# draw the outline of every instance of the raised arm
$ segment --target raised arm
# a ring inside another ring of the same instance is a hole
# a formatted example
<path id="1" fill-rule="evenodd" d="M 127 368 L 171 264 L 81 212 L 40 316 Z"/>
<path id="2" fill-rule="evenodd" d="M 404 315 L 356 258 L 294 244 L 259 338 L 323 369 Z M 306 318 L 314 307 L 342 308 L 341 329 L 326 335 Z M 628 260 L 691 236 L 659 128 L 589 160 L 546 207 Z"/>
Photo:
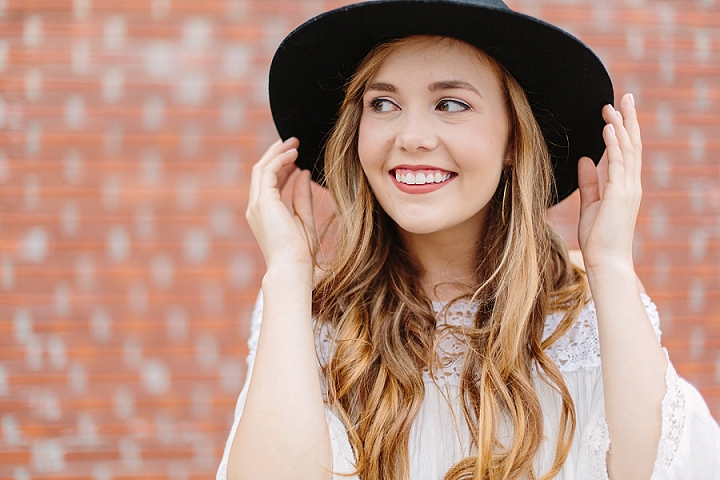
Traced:
<path id="1" fill-rule="evenodd" d="M 297 156 L 298 141 L 292 138 L 284 142 L 276 141 L 253 168 L 249 201 L 246 216 L 266 260 L 267 272 L 263 279 L 264 309 L 256 356 L 246 402 L 232 445 L 228 462 L 228 479 L 331 479 L 332 454 L 316 360 L 314 337 L 311 320 L 311 304 L 313 261 L 316 239 L 311 200 L 309 171 L 297 172 L 293 163 Z M 292 212 L 283 204 L 280 193 L 286 182 L 292 185 Z"/>
<path id="2" fill-rule="evenodd" d="M 661 404 L 666 391 L 665 378 L 667 360 L 654 332 L 640 297 L 640 287 L 634 270 L 632 254 L 632 239 L 641 196 L 641 137 L 632 95 L 626 95 L 621 99 L 619 112 L 609 105 L 603 108 L 603 116 L 607 123 L 603 131 L 608 165 L 608 178 L 601 197 L 597 172 L 590 158 L 582 158 L 578 166 L 581 201 L 581 210 L 578 236 L 591 290 L 597 311 L 606 419 L 611 444 L 607 459 L 610 479 L 646 480 L 651 477 L 661 434 Z"/>

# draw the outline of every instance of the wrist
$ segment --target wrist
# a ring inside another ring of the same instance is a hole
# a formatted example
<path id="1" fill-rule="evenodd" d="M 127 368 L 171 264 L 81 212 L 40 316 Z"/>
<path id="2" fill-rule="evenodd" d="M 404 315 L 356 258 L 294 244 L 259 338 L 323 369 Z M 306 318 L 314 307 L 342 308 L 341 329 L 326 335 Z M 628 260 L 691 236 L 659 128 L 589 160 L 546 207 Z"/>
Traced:
<path id="1" fill-rule="evenodd" d="M 585 270 L 589 273 L 592 271 L 597 272 L 615 272 L 620 273 L 630 271 L 634 271 L 634 264 L 632 254 L 624 254 L 612 255 L 608 254 L 592 256 L 586 254 L 582 252 L 583 261 Z"/>
<path id="2" fill-rule="evenodd" d="M 635 284 L 637 280 L 637 276 L 632 261 L 620 261 L 612 262 L 608 261 L 600 264 L 590 265 L 585 264 L 585 269 L 588 281 L 591 287 L 601 282 L 611 282 L 617 285 L 622 285 L 625 281 L 629 284 Z"/>
<path id="3" fill-rule="evenodd" d="M 309 264 L 292 262 L 293 263 L 276 263 L 269 265 L 262 281 L 262 287 L 265 292 L 269 288 L 278 287 L 288 289 L 296 286 L 313 288 L 313 265 Z"/>

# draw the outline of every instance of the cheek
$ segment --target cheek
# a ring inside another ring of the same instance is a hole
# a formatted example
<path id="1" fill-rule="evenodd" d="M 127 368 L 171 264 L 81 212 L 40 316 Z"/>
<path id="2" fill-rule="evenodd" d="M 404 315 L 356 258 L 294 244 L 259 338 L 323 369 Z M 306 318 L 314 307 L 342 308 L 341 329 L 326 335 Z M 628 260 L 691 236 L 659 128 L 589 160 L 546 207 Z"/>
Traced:
<path id="1" fill-rule="evenodd" d="M 358 151 L 358 155 L 363 169 L 365 169 L 365 163 L 368 156 L 369 140 L 368 142 L 369 134 L 366 123 L 361 118 L 361 121 L 358 130 L 358 143 L 357 147 Z"/>
<path id="2" fill-rule="evenodd" d="M 362 167 L 368 177 L 372 176 L 372 170 L 382 167 L 383 163 L 382 147 L 383 143 L 382 132 L 371 122 L 361 120 L 358 131 L 358 154 L 360 161 Z"/>
<path id="3" fill-rule="evenodd" d="M 475 157 L 479 151 L 484 153 L 481 157 L 483 162 L 490 162 L 483 167 L 485 168 L 495 166 L 501 169 L 507 161 L 508 133 L 507 127 L 501 122 L 490 122 L 472 130 L 464 133 L 453 138 L 454 145 L 467 145 L 464 149 L 465 157 Z"/>

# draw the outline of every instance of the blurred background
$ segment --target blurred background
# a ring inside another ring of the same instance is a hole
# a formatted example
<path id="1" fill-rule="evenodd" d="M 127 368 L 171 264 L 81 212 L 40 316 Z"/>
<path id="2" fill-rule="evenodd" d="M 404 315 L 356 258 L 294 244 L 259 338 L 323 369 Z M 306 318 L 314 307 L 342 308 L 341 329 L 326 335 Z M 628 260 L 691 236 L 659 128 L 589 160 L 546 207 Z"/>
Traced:
<path id="1" fill-rule="evenodd" d="M 265 266 L 244 218 L 250 167 L 276 136 L 267 105 L 267 71 L 274 50 L 287 33 L 313 15 L 348 2 L 309 0 L 0 0 L 0 479 L 213 479 L 244 377 L 250 314 Z M 644 199 L 637 229 L 635 253 L 639 275 L 660 310 L 665 343 L 678 371 L 701 390 L 716 418 L 720 418 L 720 6 L 719 0 L 510 0 L 509 6 L 561 26 L 589 44 L 607 64 L 618 93 L 634 92 L 644 135 Z M 576 247 L 577 196 L 573 196 L 550 213 L 571 247 Z"/>

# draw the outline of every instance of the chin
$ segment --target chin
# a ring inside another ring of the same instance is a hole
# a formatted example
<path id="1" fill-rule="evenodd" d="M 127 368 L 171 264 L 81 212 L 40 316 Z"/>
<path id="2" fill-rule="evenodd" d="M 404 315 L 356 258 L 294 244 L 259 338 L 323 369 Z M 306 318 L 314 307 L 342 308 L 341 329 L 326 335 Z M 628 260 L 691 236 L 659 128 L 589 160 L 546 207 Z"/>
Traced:
<path id="1" fill-rule="evenodd" d="M 396 225 L 403 231 L 410 234 L 421 235 L 436 233 L 449 228 L 448 225 L 430 221 L 400 222 L 395 221 Z"/>
<path id="2" fill-rule="evenodd" d="M 441 233 L 450 233 L 462 237 L 469 235 L 479 235 L 483 228 L 487 212 L 487 208 L 484 208 L 472 215 L 473 210 L 466 212 L 449 211 L 445 209 L 438 211 L 426 211 L 425 216 L 419 215 L 410 215 L 405 212 L 401 215 L 389 215 L 401 231 L 413 235 L 425 235 Z"/>

